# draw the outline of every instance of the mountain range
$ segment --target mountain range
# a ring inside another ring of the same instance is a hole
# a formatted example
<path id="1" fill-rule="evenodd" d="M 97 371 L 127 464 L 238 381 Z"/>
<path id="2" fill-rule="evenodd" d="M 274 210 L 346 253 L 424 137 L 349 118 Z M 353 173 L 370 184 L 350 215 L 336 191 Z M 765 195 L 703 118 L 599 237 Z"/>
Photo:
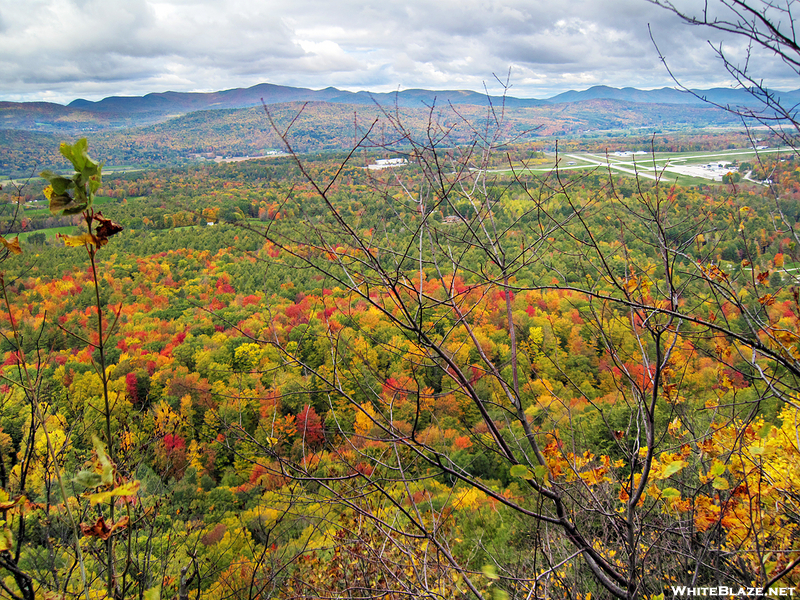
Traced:
<path id="1" fill-rule="evenodd" d="M 388 93 L 350 92 L 330 87 L 319 90 L 283 86 L 264 83 L 252 87 L 205 93 L 163 92 L 136 97 L 114 96 L 98 101 L 78 99 L 66 105 L 41 102 L 26 103 L 0 102 L 0 129 L 13 129 L 29 131 L 94 131 L 151 124 L 197 111 L 250 108 L 264 103 L 270 105 L 294 102 L 319 102 L 338 104 L 412 108 L 448 105 L 497 106 L 503 104 L 509 108 L 543 107 L 594 100 L 612 100 L 625 103 L 704 106 L 755 106 L 759 102 L 748 90 L 720 88 L 686 91 L 669 88 L 650 90 L 596 86 L 583 91 L 570 91 L 545 99 L 492 96 L 472 91 L 411 89 Z M 800 89 L 789 92 L 778 92 L 782 100 L 794 105 L 800 102 Z"/>
<path id="2" fill-rule="evenodd" d="M 546 139 L 636 137 L 672 134 L 687 135 L 703 131 L 730 131 L 741 127 L 741 119 L 720 107 L 757 105 L 757 100 L 746 90 L 716 89 L 685 92 L 673 89 L 645 90 L 599 86 L 582 91 L 571 91 L 546 99 L 489 96 L 470 91 L 408 89 L 392 93 L 347 92 L 330 87 L 317 90 L 262 84 L 249 88 L 206 93 L 163 92 L 137 97 L 111 97 L 98 101 L 76 100 L 67 105 L 40 102 L 26 103 L 0 102 L 0 180 L 4 176 L 23 176 L 44 168 L 57 168 L 62 159 L 58 153 L 59 142 L 89 136 L 94 153 L 114 165 L 153 167 L 184 164 L 203 158 L 223 156 L 259 156 L 284 147 L 269 121 L 281 129 L 291 126 L 291 145 L 297 152 L 348 151 L 369 128 L 370 143 L 384 148 L 395 136 L 411 135 L 421 139 L 429 134 L 432 121 L 447 131 L 449 143 L 466 144 L 473 140 L 478 130 L 497 125 L 498 110 L 487 112 L 487 105 L 502 106 L 502 138 L 519 143 Z M 780 93 L 782 101 L 795 105 L 800 102 L 800 90 Z M 261 101 L 269 106 L 270 120 L 265 116 Z"/>
<path id="3" fill-rule="evenodd" d="M 641 103 L 702 105 L 707 102 L 723 106 L 751 106 L 759 103 L 748 90 L 720 88 L 686 91 L 670 88 L 643 90 L 629 87 L 620 89 L 606 86 L 595 86 L 583 91 L 568 91 L 546 99 L 533 99 L 495 96 L 464 90 L 439 90 L 411 89 L 388 93 L 350 92 L 331 87 L 320 90 L 282 86 L 271 84 L 260 84 L 255 86 L 208 93 L 187 93 L 175 92 L 153 93 L 140 97 L 111 97 L 95 102 L 79 99 L 70 103 L 68 107 L 103 112 L 131 111 L 136 112 L 188 112 L 200 110 L 257 106 L 262 102 L 270 104 L 298 101 L 317 101 L 341 104 L 377 104 L 384 106 L 418 107 L 435 103 L 464 104 L 486 106 L 490 100 L 495 106 L 504 102 L 506 106 L 527 107 L 587 100 L 608 99 Z M 786 100 L 797 102 L 800 98 L 800 89 L 779 94 Z"/>

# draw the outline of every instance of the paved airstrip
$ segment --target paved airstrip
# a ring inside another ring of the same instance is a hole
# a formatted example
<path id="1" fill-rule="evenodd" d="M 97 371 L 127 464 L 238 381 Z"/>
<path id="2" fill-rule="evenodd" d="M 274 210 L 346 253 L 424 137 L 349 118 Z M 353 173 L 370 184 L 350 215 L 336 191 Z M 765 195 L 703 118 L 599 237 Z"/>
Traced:
<path id="1" fill-rule="evenodd" d="M 679 153 L 658 152 L 654 154 L 646 152 L 614 151 L 606 154 L 592 153 L 570 153 L 550 156 L 554 163 L 548 167 L 537 167 L 529 170 L 536 172 L 550 172 L 556 167 L 560 170 L 567 170 L 593 168 L 612 171 L 653 180 L 662 179 L 668 174 L 680 175 L 720 182 L 725 174 L 737 169 L 731 164 L 735 161 L 742 162 L 758 162 L 757 157 L 776 153 L 788 156 L 795 154 L 790 147 L 777 148 L 735 149 L 702 153 L 693 152 Z"/>

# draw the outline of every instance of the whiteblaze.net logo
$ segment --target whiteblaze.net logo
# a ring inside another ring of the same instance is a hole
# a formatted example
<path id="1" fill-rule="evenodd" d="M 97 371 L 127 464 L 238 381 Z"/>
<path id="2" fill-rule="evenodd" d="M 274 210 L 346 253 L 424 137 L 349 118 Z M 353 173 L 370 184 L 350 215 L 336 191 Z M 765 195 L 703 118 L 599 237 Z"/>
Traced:
<path id="1" fill-rule="evenodd" d="M 671 586 L 673 597 L 696 597 L 700 596 L 723 597 L 791 597 L 795 596 L 795 587 L 770 588 L 765 591 L 764 588 L 756 587 L 731 587 L 727 586 L 705 587 Z"/>

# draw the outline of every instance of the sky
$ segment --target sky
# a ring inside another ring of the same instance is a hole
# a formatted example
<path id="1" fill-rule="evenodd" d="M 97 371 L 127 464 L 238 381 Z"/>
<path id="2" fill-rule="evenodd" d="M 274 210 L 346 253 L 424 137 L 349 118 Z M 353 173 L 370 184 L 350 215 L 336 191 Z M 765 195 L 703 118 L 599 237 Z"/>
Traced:
<path id="1" fill-rule="evenodd" d="M 681 84 L 698 89 L 729 86 L 733 83 L 708 42 L 719 44 L 738 61 L 746 55 L 741 41 L 681 22 L 675 15 L 644 0 L 209 0 L 0 0 L 0 100 L 66 102 L 79 98 L 95 100 L 114 95 L 128 96 L 167 91 L 215 91 L 266 83 L 319 89 L 331 86 L 352 91 L 386 92 L 411 88 L 488 90 L 498 94 L 508 76 L 511 97 L 547 98 L 566 90 L 584 90 L 594 85 L 648 89 L 674 86 L 656 51 L 647 26 Z M 800 85 L 776 60 L 768 56 L 757 66 L 773 89 L 797 89 Z M 703 4 L 699 1 L 685 0 L 684 5 L 690 12 Z"/>

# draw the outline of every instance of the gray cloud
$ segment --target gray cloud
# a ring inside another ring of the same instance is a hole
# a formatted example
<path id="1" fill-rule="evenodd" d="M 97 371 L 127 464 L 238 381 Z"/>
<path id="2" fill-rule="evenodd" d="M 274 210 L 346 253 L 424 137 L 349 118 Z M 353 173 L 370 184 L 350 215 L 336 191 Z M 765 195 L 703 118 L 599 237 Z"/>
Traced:
<path id="1" fill-rule="evenodd" d="M 673 85 L 649 38 L 648 23 L 674 71 L 687 86 L 704 87 L 730 84 L 730 78 L 706 41 L 711 32 L 683 24 L 675 16 L 643 0 L 436 0 L 379 1 L 375 0 L 294 0 L 137 0 L 0 0 L 0 99 L 69 101 L 77 97 L 96 99 L 110 95 L 139 94 L 155 91 L 204 91 L 247 86 L 265 82 L 316 88 L 335 86 L 353 90 L 389 91 L 409 87 L 483 89 L 483 81 L 498 90 L 493 74 L 504 76 L 511 67 L 512 95 L 543 98 L 568 89 L 581 89 L 594 85 L 657 87 Z M 757 57 L 761 71 L 775 88 L 798 88 L 790 73 L 769 56 Z M 732 57 L 744 58 L 742 40 L 718 38 Z M 696 10 L 701 4 L 687 0 L 687 6 Z"/>

